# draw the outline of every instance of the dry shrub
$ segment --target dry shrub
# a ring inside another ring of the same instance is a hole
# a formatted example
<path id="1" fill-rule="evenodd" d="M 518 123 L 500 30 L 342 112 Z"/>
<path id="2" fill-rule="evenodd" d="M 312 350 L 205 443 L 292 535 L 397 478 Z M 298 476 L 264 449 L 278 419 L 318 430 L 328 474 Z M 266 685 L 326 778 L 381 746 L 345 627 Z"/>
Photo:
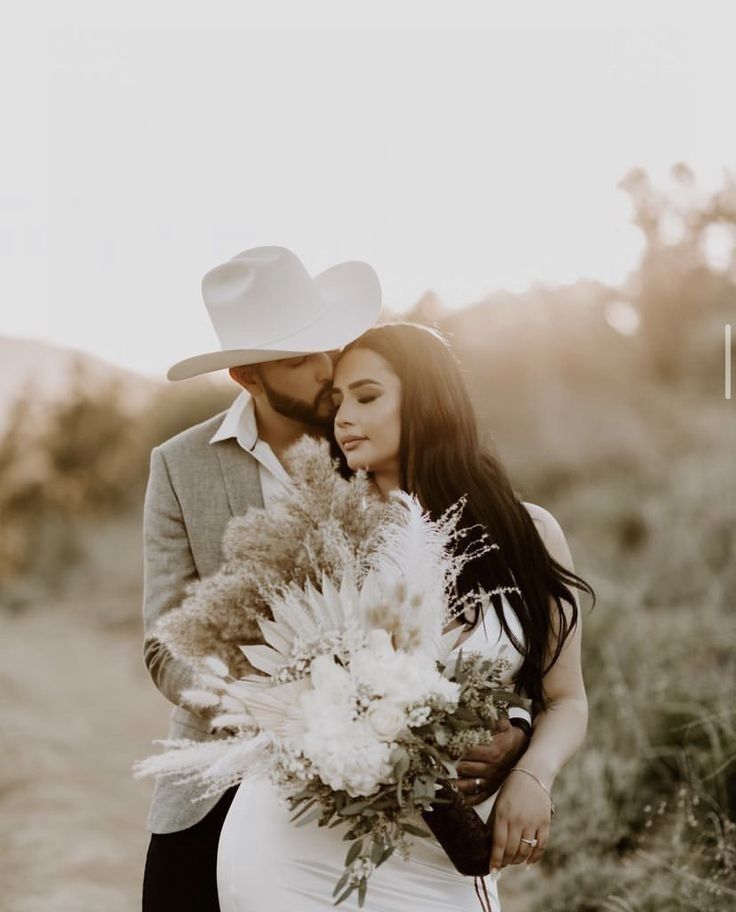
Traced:
<path id="1" fill-rule="evenodd" d="M 5 593 L 11 600 L 27 585 L 55 587 L 62 582 L 66 566 L 80 558 L 78 526 L 109 515 L 139 510 L 152 446 L 227 407 L 233 396 L 233 388 L 205 381 L 179 387 L 156 387 L 143 403 L 132 404 L 122 381 L 113 377 L 106 382 L 88 372 L 83 361 L 74 362 L 66 396 L 44 404 L 34 399 L 32 394 L 14 404 L 0 446 L 0 583 L 15 583 Z"/>

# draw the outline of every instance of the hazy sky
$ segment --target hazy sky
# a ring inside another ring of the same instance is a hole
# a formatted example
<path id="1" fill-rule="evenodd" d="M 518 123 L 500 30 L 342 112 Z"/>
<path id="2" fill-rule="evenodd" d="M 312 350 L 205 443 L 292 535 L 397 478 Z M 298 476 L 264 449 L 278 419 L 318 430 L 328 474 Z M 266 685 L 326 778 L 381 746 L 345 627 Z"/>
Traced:
<path id="1" fill-rule="evenodd" d="M 402 310 L 431 288 L 450 306 L 462 306 L 497 288 L 522 289 L 535 280 L 566 283 L 582 275 L 618 283 L 636 263 L 641 239 L 628 223 L 628 202 L 615 184 L 631 166 L 642 165 L 663 181 L 671 164 L 684 159 L 707 188 L 719 184 L 724 167 L 736 168 L 733 94 L 736 72 L 730 32 L 705 5 L 662 5 L 596 4 L 597 26 L 581 4 L 519 4 L 513 13 L 491 3 L 271 3 L 247 4 L 64 4 L 3 29 L 0 47 L 4 129 L 0 191 L 2 218 L 0 333 L 33 337 L 76 347 L 137 370 L 161 374 L 176 359 L 217 347 L 199 295 L 202 274 L 247 247 L 280 243 L 296 251 L 313 274 L 345 259 L 366 259 L 379 271 L 387 305 Z"/>

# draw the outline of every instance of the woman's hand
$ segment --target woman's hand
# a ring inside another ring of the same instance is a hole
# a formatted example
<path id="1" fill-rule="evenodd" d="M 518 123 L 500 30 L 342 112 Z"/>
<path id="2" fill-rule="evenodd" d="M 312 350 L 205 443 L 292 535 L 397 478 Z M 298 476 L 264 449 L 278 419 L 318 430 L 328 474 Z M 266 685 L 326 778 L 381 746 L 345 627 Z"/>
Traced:
<path id="1" fill-rule="evenodd" d="M 540 859 L 549 838 L 551 822 L 551 800 L 541 787 L 522 773 L 512 772 L 501 787 L 490 816 L 489 823 L 493 828 L 492 850 L 489 865 L 491 873 L 509 864 L 534 863 Z M 533 846 L 521 841 L 523 837 L 537 840 L 537 845 Z"/>

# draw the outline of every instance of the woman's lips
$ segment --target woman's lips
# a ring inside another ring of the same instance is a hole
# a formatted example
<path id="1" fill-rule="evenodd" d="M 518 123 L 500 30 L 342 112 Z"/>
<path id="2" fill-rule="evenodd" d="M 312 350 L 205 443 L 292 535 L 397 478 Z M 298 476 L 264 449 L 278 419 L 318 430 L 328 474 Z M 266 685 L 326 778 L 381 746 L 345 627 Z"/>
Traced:
<path id="1" fill-rule="evenodd" d="M 346 438 L 343 442 L 342 447 L 344 451 L 348 452 L 353 450 L 359 446 L 363 442 L 368 438 L 362 437 L 353 437 L 351 438 Z"/>

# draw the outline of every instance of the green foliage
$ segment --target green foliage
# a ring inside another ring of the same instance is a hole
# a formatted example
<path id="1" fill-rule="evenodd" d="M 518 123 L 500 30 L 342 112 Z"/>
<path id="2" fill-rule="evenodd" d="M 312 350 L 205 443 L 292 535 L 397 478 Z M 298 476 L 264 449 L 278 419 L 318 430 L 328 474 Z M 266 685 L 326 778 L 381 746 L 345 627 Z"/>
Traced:
<path id="1" fill-rule="evenodd" d="M 573 494 L 548 505 L 566 529 L 575 524 L 587 534 L 570 540 L 577 566 L 591 581 L 600 599 L 595 610 L 584 614 L 583 665 L 590 706 L 590 722 L 586 743 L 555 782 L 556 814 L 551 842 L 541 862 L 544 874 L 530 912 L 583 912 L 591 909 L 642 912 L 708 912 L 729 908 L 736 898 L 736 637 L 732 614 L 736 579 L 736 518 L 731 507 L 733 430 L 715 421 L 669 464 L 669 476 L 644 470 L 627 485 L 621 480 L 579 482 Z M 620 516 L 635 517 L 646 531 L 635 542 L 623 541 L 617 531 Z"/>

